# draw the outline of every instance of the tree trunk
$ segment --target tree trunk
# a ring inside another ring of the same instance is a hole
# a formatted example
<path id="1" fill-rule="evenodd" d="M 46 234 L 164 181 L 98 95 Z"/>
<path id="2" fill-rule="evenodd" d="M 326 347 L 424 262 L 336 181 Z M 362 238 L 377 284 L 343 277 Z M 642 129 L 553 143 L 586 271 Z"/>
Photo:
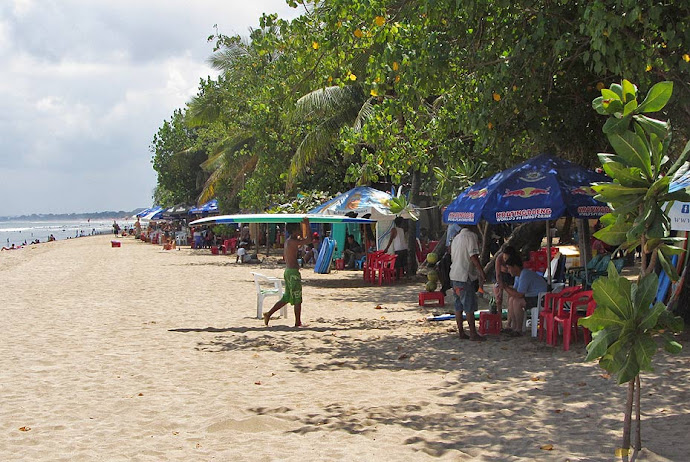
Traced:
<path id="1" fill-rule="evenodd" d="M 635 384 L 635 380 L 629 380 L 628 385 L 627 396 L 624 417 L 624 423 L 623 436 L 621 448 L 621 454 L 622 460 L 627 462 L 629 453 L 631 434 L 631 430 L 632 410 Z"/>
<path id="2" fill-rule="evenodd" d="M 635 402 L 636 424 L 636 433 L 635 450 L 640 451 L 642 447 L 641 438 L 641 420 L 640 397 L 640 378 L 639 373 L 635 379 Z"/>
<path id="3" fill-rule="evenodd" d="M 688 272 L 688 268 L 690 268 L 690 255 L 686 255 L 685 260 L 685 268 L 683 272 L 687 275 L 682 281 L 682 285 L 676 306 L 675 313 L 682 317 L 687 324 L 690 323 L 690 278 L 687 277 Z"/>
<path id="4" fill-rule="evenodd" d="M 489 237 L 491 236 L 491 225 L 487 222 L 480 222 L 479 228 L 481 235 L 482 249 L 481 247 L 480 260 L 481 264 L 485 265 L 489 261 L 490 255 Z"/>
<path id="5" fill-rule="evenodd" d="M 545 234 L 545 227 L 543 221 L 537 221 L 524 223 L 514 229 L 511 234 L 496 254 L 489 261 L 484 267 L 485 274 L 494 274 L 493 268 L 496 256 L 503 251 L 506 246 L 511 246 L 515 248 L 520 252 L 523 249 L 529 249 L 538 248 Z"/>
<path id="6" fill-rule="evenodd" d="M 563 244 L 572 243 L 572 228 L 573 218 L 570 216 L 566 216 L 563 227 L 559 235 L 559 243 Z"/>
<path id="7" fill-rule="evenodd" d="M 585 219 L 577 219 L 578 239 L 578 247 L 580 250 L 580 266 L 586 266 L 592 257 L 591 244 L 591 238 L 589 225 L 589 221 Z"/>
<path id="8" fill-rule="evenodd" d="M 411 276 L 416 274 L 417 266 L 416 250 L 417 248 L 416 232 L 412 231 L 410 226 L 408 229 L 408 249 L 407 274 Z M 417 204 L 419 199 L 419 192 L 421 179 L 420 178 L 420 173 L 417 169 L 412 172 L 412 177 L 409 202 L 413 204 Z"/>

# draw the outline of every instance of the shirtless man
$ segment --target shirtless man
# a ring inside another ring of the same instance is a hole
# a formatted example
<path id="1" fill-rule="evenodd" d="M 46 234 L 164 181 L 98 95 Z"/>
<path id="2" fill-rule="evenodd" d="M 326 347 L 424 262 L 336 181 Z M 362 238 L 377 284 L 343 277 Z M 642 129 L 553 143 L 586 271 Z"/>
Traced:
<path id="1" fill-rule="evenodd" d="M 312 236 L 308 232 L 304 238 L 300 236 L 300 223 L 288 223 L 286 227 L 289 236 L 284 245 L 284 259 L 286 264 L 286 268 L 284 272 L 285 288 L 285 292 L 283 296 L 268 312 L 263 314 L 264 322 L 268 327 L 271 315 L 285 305 L 289 303 L 294 305 L 295 321 L 295 327 L 301 327 L 301 319 L 302 289 L 298 260 L 298 251 L 301 246 L 308 244 L 312 242 Z M 309 219 L 305 217 L 302 222 L 307 229 L 309 229 Z"/>

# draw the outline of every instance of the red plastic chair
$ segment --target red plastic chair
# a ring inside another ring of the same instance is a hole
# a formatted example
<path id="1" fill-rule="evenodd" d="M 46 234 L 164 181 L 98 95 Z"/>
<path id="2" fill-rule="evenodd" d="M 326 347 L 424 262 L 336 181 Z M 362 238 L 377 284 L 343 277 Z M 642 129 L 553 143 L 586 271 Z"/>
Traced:
<path id="1" fill-rule="evenodd" d="M 385 254 L 380 249 L 379 251 L 371 252 L 366 255 L 366 259 L 363 270 L 363 279 L 373 283 L 375 280 L 375 267 L 380 256 Z"/>
<path id="2" fill-rule="evenodd" d="M 379 259 L 378 276 L 378 283 L 380 287 L 383 282 L 392 283 L 395 276 L 396 271 L 395 264 L 397 259 L 397 255 L 391 255 L 385 254 Z"/>
<path id="3" fill-rule="evenodd" d="M 568 297 L 582 290 L 581 286 L 575 286 L 573 287 L 567 287 L 558 292 L 549 292 L 544 295 L 543 309 L 539 314 L 539 327 L 538 334 L 539 340 L 544 340 L 545 336 L 546 344 L 553 344 L 553 334 L 554 328 L 553 319 L 559 299 L 564 297 Z"/>
<path id="4" fill-rule="evenodd" d="M 572 334 L 574 333 L 575 341 L 577 341 L 577 320 L 584 316 L 578 313 L 578 307 L 584 307 L 585 310 L 587 306 L 592 300 L 592 290 L 578 292 L 569 297 L 564 297 L 559 299 L 557 312 L 554 316 L 553 321 L 554 328 L 552 337 L 553 341 L 553 346 L 556 346 L 558 342 L 558 325 L 562 325 L 563 339 L 563 347 L 564 351 L 568 351 Z"/>

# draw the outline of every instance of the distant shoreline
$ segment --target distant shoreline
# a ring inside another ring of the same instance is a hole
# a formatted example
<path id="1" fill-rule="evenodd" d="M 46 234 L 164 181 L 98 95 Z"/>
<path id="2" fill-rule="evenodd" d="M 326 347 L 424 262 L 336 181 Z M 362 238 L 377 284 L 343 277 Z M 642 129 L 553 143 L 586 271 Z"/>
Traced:
<path id="1" fill-rule="evenodd" d="M 107 211 L 99 212 L 77 213 L 53 214 L 34 214 L 14 216 L 0 216 L 0 221 L 56 221 L 71 220 L 94 219 L 98 220 L 107 219 L 118 219 L 131 218 L 139 212 L 145 209 L 142 208 L 141 208 L 130 211 Z"/>

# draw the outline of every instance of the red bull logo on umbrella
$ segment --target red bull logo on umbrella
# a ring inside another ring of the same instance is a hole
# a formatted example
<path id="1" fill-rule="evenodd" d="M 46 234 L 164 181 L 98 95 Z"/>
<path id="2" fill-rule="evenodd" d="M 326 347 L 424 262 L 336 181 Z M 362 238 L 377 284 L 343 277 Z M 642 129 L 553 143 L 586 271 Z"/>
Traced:
<path id="1" fill-rule="evenodd" d="M 471 199 L 477 199 L 486 197 L 488 193 L 488 191 L 485 187 L 481 189 L 467 192 L 467 197 Z"/>
<path id="2" fill-rule="evenodd" d="M 579 186 L 571 189 L 571 194 L 576 195 L 585 195 L 593 197 L 597 194 L 591 187 L 587 186 Z"/>
<path id="3" fill-rule="evenodd" d="M 545 189 L 541 188 L 527 187 L 526 188 L 516 189 L 514 190 L 506 189 L 502 197 L 517 197 L 528 198 L 540 195 L 549 195 L 551 187 Z"/>

